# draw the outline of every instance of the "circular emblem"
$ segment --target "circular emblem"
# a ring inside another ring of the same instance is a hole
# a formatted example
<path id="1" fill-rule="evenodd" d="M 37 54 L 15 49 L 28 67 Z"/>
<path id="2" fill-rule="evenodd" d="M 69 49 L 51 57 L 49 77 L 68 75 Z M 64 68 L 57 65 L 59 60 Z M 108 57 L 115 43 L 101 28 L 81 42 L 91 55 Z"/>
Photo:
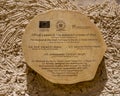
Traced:
<path id="1" fill-rule="evenodd" d="M 58 31 L 60 30 L 64 30 L 65 28 L 65 22 L 61 20 L 59 20 L 58 22 L 57 20 L 56 27 Z"/>

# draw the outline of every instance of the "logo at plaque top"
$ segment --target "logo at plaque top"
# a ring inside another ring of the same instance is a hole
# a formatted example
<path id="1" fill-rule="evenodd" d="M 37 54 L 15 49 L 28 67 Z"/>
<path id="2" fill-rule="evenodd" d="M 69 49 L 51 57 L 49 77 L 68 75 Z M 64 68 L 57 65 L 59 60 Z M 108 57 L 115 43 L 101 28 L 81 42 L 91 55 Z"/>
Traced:
<path id="1" fill-rule="evenodd" d="M 57 31 L 64 31 L 65 27 L 66 26 L 64 21 L 60 20 L 58 21 L 57 21 L 56 25 Z"/>
<path id="2" fill-rule="evenodd" d="M 27 26 L 22 39 L 22 47 L 25 59 L 28 65 L 39 74 L 51 82 L 55 83 L 64 84 L 70 84 L 91 80 L 93 79 L 95 75 L 99 65 L 102 59 L 106 49 L 106 45 L 101 34 L 101 33 L 97 27 L 92 22 L 91 23 L 89 18 L 79 12 L 74 11 L 60 10 L 52 10 L 47 12 L 39 14 L 33 18 Z"/>

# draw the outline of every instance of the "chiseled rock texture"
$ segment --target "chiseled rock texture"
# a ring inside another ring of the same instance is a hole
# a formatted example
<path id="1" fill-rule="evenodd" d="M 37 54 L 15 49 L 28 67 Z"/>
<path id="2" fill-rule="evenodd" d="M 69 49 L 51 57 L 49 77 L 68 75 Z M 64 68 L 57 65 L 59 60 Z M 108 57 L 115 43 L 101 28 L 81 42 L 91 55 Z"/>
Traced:
<path id="1" fill-rule="evenodd" d="M 108 1 L 100 0 L 64 0 L 0 0 L 0 96 L 120 96 L 120 7 L 119 3 L 120 4 L 119 0 L 114 1 L 112 0 L 106 0 Z M 47 10 L 53 9 L 55 8 L 71 10 L 77 10 L 87 15 L 91 20 L 93 22 L 98 26 L 102 33 L 105 41 L 107 45 L 107 50 L 103 59 L 99 67 L 96 75 L 94 79 L 91 81 L 68 85 L 53 84 L 46 80 L 31 69 L 28 67 L 24 59 L 21 46 L 22 43 L 21 40 L 26 26 L 33 17 L 38 13 L 43 12 Z"/>

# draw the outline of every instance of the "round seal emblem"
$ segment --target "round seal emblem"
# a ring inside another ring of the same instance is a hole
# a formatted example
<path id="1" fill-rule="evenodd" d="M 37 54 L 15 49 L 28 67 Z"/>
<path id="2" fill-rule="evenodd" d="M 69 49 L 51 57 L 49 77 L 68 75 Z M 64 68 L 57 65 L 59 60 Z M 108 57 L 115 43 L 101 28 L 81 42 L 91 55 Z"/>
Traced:
<path id="1" fill-rule="evenodd" d="M 58 31 L 60 31 L 65 29 L 65 25 L 66 26 L 64 21 L 63 20 L 59 20 L 58 22 L 57 20 L 56 27 Z"/>

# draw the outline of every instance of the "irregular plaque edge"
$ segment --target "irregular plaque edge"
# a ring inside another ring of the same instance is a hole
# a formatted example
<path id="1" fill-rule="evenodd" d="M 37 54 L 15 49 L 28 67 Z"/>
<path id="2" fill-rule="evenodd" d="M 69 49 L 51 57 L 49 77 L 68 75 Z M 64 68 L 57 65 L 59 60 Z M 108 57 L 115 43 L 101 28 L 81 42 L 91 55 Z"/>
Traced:
<path id="1" fill-rule="evenodd" d="M 81 80 L 77 79 L 70 81 L 65 81 L 67 82 L 63 81 L 65 82 L 61 81 L 60 82 L 61 78 L 60 80 L 58 79 L 51 78 L 51 76 L 49 76 L 43 73 L 42 71 L 40 72 L 41 71 L 35 68 L 32 67 L 34 66 L 30 66 L 32 65 L 27 63 L 27 65 L 31 68 L 36 72 L 38 73 L 44 78 L 49 81 L 53 83 L 60 84 L 74 84 L 79 82 L 83 82 L 93 80 L 95 76 L 101 61 L 102 61 L 102 59 L 104 55 L 107 48 L 106 44 L 103 37 L 102 38 L 102 33 L 100 32 L 98 27 L 96 26 L 95 25 L 92 21 L 91 23 L 89 16 L 88 18 L 86 14 L 82 14 L 82 13 L 76 10 L 66 10 L 62 9 L 64 10 L 58 9 L 53 9 L 51 10 L 50 10 L 40 13 L 35 16 L 34 17 L 31 21 L 30 19 L 30 24 L 33 20 L 34 22 L 34 18 L 39 18 L 39 15 L 43 15 L 48 14 L 51 12 L 56 11 L 62 11 L 63 12 L 64 11 L 69 13 L 72 12 L 74 13 L 75 12 L 78 14 L 80 14 L 84 16 L 86 20 L 87 18 L 88 22 L 89 20 L 90 22 L 98 32 L 100 37 L 100 40 L 102 40 L 101 45 L 102 43 L 102 48 L 103 50 L 101 54 L 101 58 L 100 59 L 98 64 L 97 62 L 97 67 L 95 71 L 93 72 L 95 73 L 93 73 L 86 77 L 88 78 L 85 80 Z M 22 45 L 22 48 L 23 54 L 25 58 L 26 61 L 26 58 L 23 46 L 25 45 L 22 43 L 21 47 Z M 28 24 L 25 29 L 25 33 L 26 31 L 27 30 L 29 29 L 29 24 Z M 23 34 L 22 41 L 23 42 L 24 40 L 24 36 Z"/>

